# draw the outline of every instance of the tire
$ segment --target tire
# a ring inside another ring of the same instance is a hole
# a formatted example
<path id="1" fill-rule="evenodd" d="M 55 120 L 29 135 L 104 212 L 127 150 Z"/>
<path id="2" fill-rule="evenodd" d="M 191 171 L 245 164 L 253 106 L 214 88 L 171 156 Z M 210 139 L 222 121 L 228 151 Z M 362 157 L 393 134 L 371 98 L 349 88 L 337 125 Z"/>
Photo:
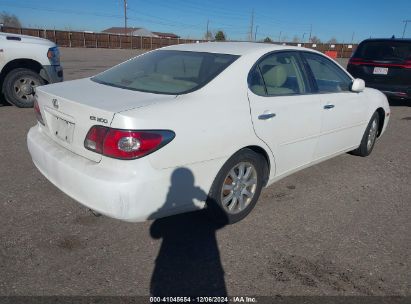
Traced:
<path id="1" fill-rule="evenodd" d="M 249 214 L 254 207 L 260 195 L 262 187 L 264 183 L 264 174 L 267 163 L 264 157 L 247 148 L 239 151 L 232 156 L 224 165 L 220 170 L 212 185 L 208 196 L 206 212 L 214 221 L 224 224 L 232 224 L 241 220 Z"/>
<path id="2" fill-rule="evenodd" d="M 34 88 L 40 85 L 44 85 L 45 83 L 44 79 L 41 78 L 40 75 L 32 70 L 24 68 L 18 68 L 9 72 L 6 76 L 3 85 L 3 93 L 5 98 L 7 102 L 21 108 L 28 108 L 33 107 L 34 99 Z"/>
<path id="3" fill-rule="evenodd" d="M 379 115 L 376 111 L 371 118 L 369 122 L 362 138 L 360 146 L 355 150 L 352 151 L 351 154 L 363 157 L 370 155 L 374 147 L 378 133 L 380 121 Z"/>

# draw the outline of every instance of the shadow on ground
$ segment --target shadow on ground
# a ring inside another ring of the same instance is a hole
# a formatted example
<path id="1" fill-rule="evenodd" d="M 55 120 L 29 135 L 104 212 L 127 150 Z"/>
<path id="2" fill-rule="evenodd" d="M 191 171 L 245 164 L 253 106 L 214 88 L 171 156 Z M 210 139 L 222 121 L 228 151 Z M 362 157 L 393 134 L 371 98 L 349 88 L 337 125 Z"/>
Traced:
<path id="1" fill-rule="evenodd" d="M 201 295 L 214 296 L 226 296 L 226 289 L 223 270 L 216 238 L 216 231 L 226 224 L 218 224 L 207 218 L 204 210 L 195 212 L 185 213 L 155 220 L 151 226 L 150 230 L 151 238 L 163 240 L 155 264 L 151 280 L 150 293 L 155 296 L 197 296 Z M 155 213 L 151 217 L 164 214 L 164 210 L 179 208 L 179 204 L 194 204 L 194 199 L 207 197 L 205 192 L 194 184 L 194 177 L 191 171 L 185 168 L 179 168 L 174 171 L 171 178 L 171 184 L 165 204 Z"/>

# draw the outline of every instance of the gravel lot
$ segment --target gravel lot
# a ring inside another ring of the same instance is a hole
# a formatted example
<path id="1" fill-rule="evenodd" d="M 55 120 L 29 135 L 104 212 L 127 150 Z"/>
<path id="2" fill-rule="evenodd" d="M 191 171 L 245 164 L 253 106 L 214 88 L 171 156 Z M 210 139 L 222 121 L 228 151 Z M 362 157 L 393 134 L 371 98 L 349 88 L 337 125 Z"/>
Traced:
<path id="1" fill-rule="evenodd" d="M 411 107 L 403 102 L 392 102 L 392 114 L 388 130 L 378 142 L 371 157 L 361 158 L 346 154 L 299 172 L 265 189 L 254 211 L 243 221 L 232 226 L 217 227 L 207 221 L 201 212 L 186 214 L 144 223 L 126 223 L 104 217 L 97 217 L 54 187 L 36 170 L 30 159 L 25 140 L 28 129 L 36 123 L 33 110 L 6 106 L 0 107 L 0 174 L 0 295 L 148 295 L 150 290 L 179 293 L 189 289 L 204 295 L 343 295 L 411 295 L 410 251 L 411 247 Z M 66 80 L 88 76 L 135 55 L 138 51 L 118 50 L 62 49 L 62 59 Z"/>

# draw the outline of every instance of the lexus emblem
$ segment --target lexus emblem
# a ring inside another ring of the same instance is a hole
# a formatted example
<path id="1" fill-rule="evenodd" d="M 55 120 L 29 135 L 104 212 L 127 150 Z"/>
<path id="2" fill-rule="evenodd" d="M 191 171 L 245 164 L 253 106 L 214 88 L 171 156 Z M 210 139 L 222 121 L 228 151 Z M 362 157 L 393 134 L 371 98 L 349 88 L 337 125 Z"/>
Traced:
<path id="1" fill-rule="evenodd" d="M 57 99 L 52 99 L 52 103 L 54 108 L 57 109 L 59 108 L 59 103 Z"/>

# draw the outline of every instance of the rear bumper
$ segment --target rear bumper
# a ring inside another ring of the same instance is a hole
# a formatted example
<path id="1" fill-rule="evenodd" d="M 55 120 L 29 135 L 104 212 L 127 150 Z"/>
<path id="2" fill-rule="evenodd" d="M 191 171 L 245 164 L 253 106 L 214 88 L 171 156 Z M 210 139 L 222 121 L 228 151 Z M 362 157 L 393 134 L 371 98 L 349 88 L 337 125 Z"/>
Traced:
<path id="1" fill-rule="evenodd" d="M 408 92 L 392 91 L 382 90 L 383 93 L 389 97 L 393 97 L 398 98 L 411 100 L 411 91 L 409 94 Z"/>
<path id="2" fill-rule="evenodd" d="M 389 97 L 394 97 L 407 99 L 411 99 L 411 86 L 398 86 L 381 84 L 368 83 L 367 81 L 366 86 L 372 88 L 379 90 Z"/>
<path id="3" fill-rule="evenodd" d="M 166 169 L 156 169 L 151 166 L 150 161 L 145 158 L 131 161 L 123 161 L 105 158 L 99 163 L 86 159 L 63 148 L 48 137 L 39 127 L 35 126 L 30 129 L 27 138 L 28 148 L 35 166 L 46 178 L 66 194 L 85 206 L 113 218 L 134 222 L 142 221 L 198 209 L 204 206 L 208 191 L 198 191 L 199 187 L 194 187 L 193 180 L 188 180 L 186 185 L 184 180 L 179 180 L 177 184 L 171 179 L 176 168 Z M 206 167 L 192 165 L 193 176 L 205 171 Z"/>

